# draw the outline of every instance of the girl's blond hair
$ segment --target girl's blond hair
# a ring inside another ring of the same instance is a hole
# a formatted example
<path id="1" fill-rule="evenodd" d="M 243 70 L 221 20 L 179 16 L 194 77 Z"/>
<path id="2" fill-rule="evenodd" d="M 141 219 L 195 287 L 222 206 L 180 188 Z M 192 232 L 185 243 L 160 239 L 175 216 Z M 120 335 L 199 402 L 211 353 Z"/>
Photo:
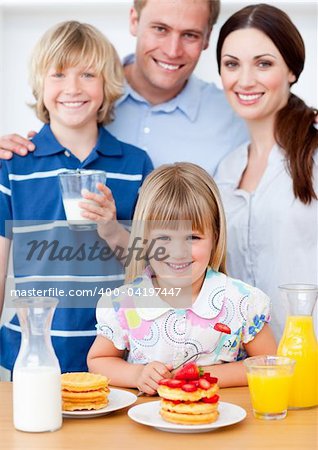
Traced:
<path id="1" fill-rule="evenodd" d="M 113 118 L 113 110 L 115 101 L 122 95 L 124 78 L 122 66 L 115 48 L 101 32 L 91 25 L 74 21 L 67 21 L 58 24 L 47 31 L 42 37 L 35 47 L 31 56 L 30 69 L 30 83 L 36 102 L 32 107 L 35 109 L 37 117 L 45 123 L 49 123 L 49 113 L 43 102 L 44 79 L 50 67 L 54 67 L 57 70 L 62 70 L 69 67 L 74 67 L 78 65 L 83 66 L 88 69 L 94 70 L 97 75 L 102 75 L 104 83 L 104 97 L 103 102 L 98 112 L 98 123 L 104 125 L 110 122 Z"/>
<path id="2" fill-rule="evenodd" d="M 192 229 L 202 233 L 208 232 L 212 235 L 213 243 L 209 264 L 212 269 L 226 273 L 226 224 L 224 211 L 218 188 L 213 180 L 205 170 L 195 164 L 182 162 L 178 163 L 163 165 L 152 172 L 146 179 L 141 188 L 133 219 L 129 248 L 133 248 L 133 244 L 137 238 L 142 245 L 147 238 L 152 225 L 156 228 L 171 229 L 176 229 L 181 221 L 189 221 L 192 225 Z M 130 282 L 144 271 L 147 263 L 147 251 L 146 244 L 144 244 L 143 258 L 134 259 L 129 263 L 126 272 L 126 282 Z"/>

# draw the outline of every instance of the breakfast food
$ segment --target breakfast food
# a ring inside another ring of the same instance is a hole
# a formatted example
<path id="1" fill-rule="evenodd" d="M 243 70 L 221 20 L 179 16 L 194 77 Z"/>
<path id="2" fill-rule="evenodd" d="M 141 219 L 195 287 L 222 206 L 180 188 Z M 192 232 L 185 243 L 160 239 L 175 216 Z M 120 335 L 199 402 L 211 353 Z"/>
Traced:
<path id="1" fill-rule="evenodd" d="M 61 375 L 62 399 L 62 408 L 64 411 L 87 410 L 97 410 L 107 406 L 109 390 L 108 385 L 109 381 L 106 376 L 85 372 L 75 372 L 71 373 L 65 373 Z"/>
<path id="2" fill-rule="evenodd" d="M 211 423 L 217 420 L 218 414 L 218 403 L 219 397 L 217 394 L 219 388 L 217 384 L 218 379 L 212 376 L 208 373 L 204 373 L 203 370 L 194 363 L 187 363 L 170 379 L 163 379 L 159 381 L 158 393 L 161 398 L 161 407 L 160 414 L 164 420 L 178 424 L 195 425 Z"/>

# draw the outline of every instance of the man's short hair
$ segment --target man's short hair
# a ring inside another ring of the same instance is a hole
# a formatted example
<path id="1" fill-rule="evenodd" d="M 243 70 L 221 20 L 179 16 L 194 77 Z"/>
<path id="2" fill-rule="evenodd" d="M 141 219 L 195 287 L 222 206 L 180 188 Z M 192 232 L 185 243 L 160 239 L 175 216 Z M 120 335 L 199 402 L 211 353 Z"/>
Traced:
<path id="1" fill-rule="evenodd" d="M 208 2 L 209 6 L 209 19 L 208 24 L 209 28 L 209 32 L 211 32 L 213 26 L 216 22 L 218 18 L 220 11 L 220 0 L 205 0 Z M 142 10 L 145 6 L 147 2 L 147 0 L 134 0 L 134 7 L 138 14 L 139 18 Z M 172 1 L 170 0 L 165 0 L 168 1 Z M 193 0 L 194 2 L 197 0 Z"/>

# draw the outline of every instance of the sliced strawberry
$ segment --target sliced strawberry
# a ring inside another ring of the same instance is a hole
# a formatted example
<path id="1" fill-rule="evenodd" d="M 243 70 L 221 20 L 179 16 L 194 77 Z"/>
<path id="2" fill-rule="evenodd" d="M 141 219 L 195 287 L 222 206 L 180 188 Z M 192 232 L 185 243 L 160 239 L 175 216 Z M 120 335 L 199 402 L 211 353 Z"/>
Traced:
<path id="1" fill-rule="evenodd" d="M 219 378 L 213 377 L 207 372 L 203 374 L 202 378 L 207 380 L 208 381 L 212 384 L 213 384 L 217 383 L 218 379 Z"/>
<path id="2" fill-rule="evenodd" d="M 166 385 L 171 388 L 180 388 L 186 383 L 183 380 L 169 379 L 168 380 L 168 381 Z"/>
<path id="3" fill-rule="evenodd" d="M 162 397 L 162 399 L 166 401 L 171 402 L 176 405 L 182 403 L 182 401 L 180 400 L 173 400 Z"/>
<path id="4" fill-rule="evenodd" d="M 210 382 L 207 380 L 203 378 L 202 377 L 199 381 L 199 387 L 204 390 L 208 390 L 211 386 Z"/>
<path id="5" fill-rule="evenodd" d="M 190 383 L 185 383 L 181 388 L 183 391 L 188 392 L 193 392 L 197 391 L 198 388 L 194 385 L 196 384 Z"/>
<path id="6" fill-rule="evenodd" d="M 231 330 L 226 324 L 220 323 L 216 323 L 214 327 L 215 330 L 220 332 L 223 333 L 227 334 L 231 334 Z"/>
<path id="7" fill-rule="evenodd" d="M 202 368 L 197 366 L 194 362 L 189 362 L 180 368 L 176 373 L 174 377 L 175 379 L 184 380 L 195 380 L 199 378 L 202 374 L 203 373 L 203 369 Z"/>
<path id="8" fill-rule="evenodd" d="M 216 393 L 215 395 L 209 398 L 206 397 L 201 399 L 202 402 L 207 403 L 214 404 L 212 403 L 217 403 L 219 399 L 219 397 Z"/>
<path id="9" fill-rule="evenodd" d="M 168 386 L 168 381 L 169 383 L 170 379 L 161 379 L 158 384 L 160 385 L 167 386 Z"/>

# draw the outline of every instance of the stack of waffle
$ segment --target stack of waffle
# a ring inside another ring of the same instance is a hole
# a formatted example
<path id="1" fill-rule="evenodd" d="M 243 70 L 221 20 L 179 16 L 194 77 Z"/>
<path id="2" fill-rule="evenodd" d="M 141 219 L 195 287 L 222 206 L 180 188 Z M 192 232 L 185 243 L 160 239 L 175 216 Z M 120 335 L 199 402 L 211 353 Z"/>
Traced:
<path id="1" fill-rule="evenodd" d="M 65 373 L 61 375 L 62 395 L 62 408 L 64 411 L 87 410 L 97 410 L 107 406 L 109 390 L 108 385 L 109 381 L 106 376 L 84 372 L 75 372 L 71 373 Z"/>
<path id="2" fill-rule="evenodd" d="M 159 382 L 158 393 L 161 398 L 161 408 L 160 413 L 163 419 L 169 422 L 180 424 L 195 425 L 211 423 L 217 420 L 218 416 L 218 405 L 219 397 L 217 393 L 219 389 L 217 383 L 217 378 L 213 377 L 208 373 L 204 373 L 193 363 L 189 363 L 177 372 L 173 379 L 164 379 Z"/>

